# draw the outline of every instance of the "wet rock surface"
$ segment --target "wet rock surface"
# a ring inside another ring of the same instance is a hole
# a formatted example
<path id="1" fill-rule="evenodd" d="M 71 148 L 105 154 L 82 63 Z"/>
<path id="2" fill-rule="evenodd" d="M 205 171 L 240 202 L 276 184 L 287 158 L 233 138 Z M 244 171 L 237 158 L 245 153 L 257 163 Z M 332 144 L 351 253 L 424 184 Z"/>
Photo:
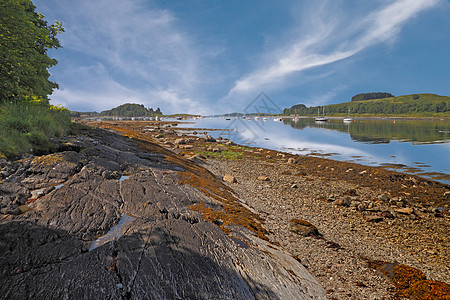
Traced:
<path id="1" fill-rule="evenodd" d="M 83 129 L 78 136 L 68 137 L 61 141 L 61 152 L 39 157 L 30 157 L 12 162 L 1 160 L 0 195 L 0 298 L 5 299 L 317 299 L 325 299 L 325 291 L 305 267 L 283 249 L 251 231 L 224 218 L 209 222 L 200 210 L 192 210 L 193 205 L 223 211 L 221 198 L 186 184 L 180 184 L 180 174 L 185 174 L 185 163 L 193 170 L 201 170 L 192 161 L 184 162 L 159 146 L 98 129 Z M 90 251 L 91 242 L 104 235 L 119 222 L 123 213 L 136 218 L 124 228 L 122 236 Z M 243 212 L 245 208 L 236 202 L 233 207 Z M 218 178 L 219 189 L 222 183 Z M 229 198 L 226 205 L 231 206 Z"/>

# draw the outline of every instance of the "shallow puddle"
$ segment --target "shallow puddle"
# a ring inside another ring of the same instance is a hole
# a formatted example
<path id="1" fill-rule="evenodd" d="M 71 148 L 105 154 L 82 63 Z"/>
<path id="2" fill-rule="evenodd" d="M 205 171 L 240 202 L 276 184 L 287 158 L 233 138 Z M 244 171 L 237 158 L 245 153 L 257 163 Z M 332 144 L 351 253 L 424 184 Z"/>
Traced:
<path id="1" fill-rule="evenodd" d="M 90 251 L 94 250 L 94 249 L 103 245 L 113 240 L 116 240 L 120 238 L 123 234 L 124 228 L 129 224 L 137 218 L 125 214 L 121 214 L 121 219 L 118 224 L 114 226 L 103 236 L 94 241 L 91 246 L 89 250 Z"/>
<path id="2" fill-rule="evenodd" d="M 123 181 L 129 178 L 129 176 L 122 175 L 120 179 L 119 178 L 119 182 Z"/>

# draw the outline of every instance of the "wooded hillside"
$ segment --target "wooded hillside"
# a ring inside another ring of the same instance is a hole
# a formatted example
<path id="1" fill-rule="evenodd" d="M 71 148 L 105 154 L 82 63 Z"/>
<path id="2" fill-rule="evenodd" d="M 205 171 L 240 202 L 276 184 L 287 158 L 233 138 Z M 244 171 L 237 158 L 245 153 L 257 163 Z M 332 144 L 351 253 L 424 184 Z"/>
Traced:
<path id="1" fill-rule="evenodd" d="M 381 99 L 354 101 L 330 105 L 325 105 L 325 114 L 330 115 L 346 115 L 349 110 L 351 115 L 390 115 L 413 116 L 450 116 L 450 97 L 431 94 L 415 94 L 396 97 L 392 97 Z M 283 110 L 284 115 L 317 115 L 318 107 L 307 107 L 303 104 L 298 104 Z"/>

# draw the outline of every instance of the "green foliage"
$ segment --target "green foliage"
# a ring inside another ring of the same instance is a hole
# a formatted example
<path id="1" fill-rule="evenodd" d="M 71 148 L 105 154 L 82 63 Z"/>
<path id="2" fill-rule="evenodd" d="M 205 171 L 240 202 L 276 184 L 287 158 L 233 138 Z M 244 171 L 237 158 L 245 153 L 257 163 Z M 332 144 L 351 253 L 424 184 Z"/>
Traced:
<path id="1" fill-rule="evenodd" d="M 342 116 L 346 115 L 350 109 L 350 115 L 365 115 L 390 116 L 394 115 L 399 116 L 450 116 L 450 97 L 436 95 L 434 94 L 416 94 L 380 99 L 371 100 L 355 101 L 325 106 L 325 111 L 326 115 L 331 115 Z M 283 110 L 285 115 L 292 115 L 313 116 L 317 115 L 318 107 L 307 107 L 303 104 L 299 104 Z"/>
<path id="2" fill-rule="evenodd" d="M 53 89 L 59 87 L 56 83 L 49 81 L 49 75 L 48 68 L 57 64 L 56 60 L 49 57 L 47 54 L 48 49 L 59 48 L 60 44 L 55 35 L 64 31 L 60 22 L 56 22 L 52 25 L 49 25 L 42 15 L 35 11 L 36 8 L 30 0 L 0 0 L 0 104 L 8 102 L 16 102 L 25 100 L 31 96 L 37 96 L 42 99 L 46 99 Z"/>
<path id="3" fill-rule="evenodd" d="M 14 156 L 23 153 L 32 152 L 36 154 L 46 153 L 53 150 L 53 146 L 48 138 L 59 137 L 67 133 L 71 128 L 71 122 L 67 109 L 48 105 L 45 101 L 31 101 L 18 104 L 7 104 L 0 107 L 0 128 L 3 128 L 0 132 L 0 156 Z"/>
<path id="4" fill-rule="evenodd" d="M 226 150 L 224 151 L 216 152 L 210 151 L 195 152 L 207 157 L 217 159 L 234 160 L 242 159 L 243 152 L 230 150 Z"/>
<path id="5" fill-rule="evenodd" d="M 358 94 L 352 97 L 351 101 L 361 101 L 366 100 L 381 99 L 386 98 L 395 97 L 395 96 L 389 93 L 383 92 L 372 92 L 370 93 L 364 93 Z"/>
<path id="6" fill-rule="evenodd" d="M 105 116 L 129 117 L 146 117 L 158 115 L 162 115 L 162 113 L 158 107 L 156 111 L 155 110 L 154 112 L 152 108 L 149 109 L 145 108 L 143 104 L 138 104 L 126 103 L 110 110 L 104 111 L 99 114 Z"/>

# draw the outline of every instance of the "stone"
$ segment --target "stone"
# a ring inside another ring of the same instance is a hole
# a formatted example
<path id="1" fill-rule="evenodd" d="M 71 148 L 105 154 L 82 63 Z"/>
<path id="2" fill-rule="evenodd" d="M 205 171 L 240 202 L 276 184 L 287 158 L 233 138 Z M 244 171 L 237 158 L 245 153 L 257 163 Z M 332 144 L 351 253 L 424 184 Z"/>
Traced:
<path id="1" fill-rule="evenodd" d="M 179 145 L 186 144 L 186 140 L 183 138 L 178 138 L 180 139 L 176 139 L 174 142 L 175 145 Z"/>
<path id="2" fill-rule="evenodd" d="M 231 183 L 237 183 L 237 182 L 236 178 L 232 175 L 228 174 L 225 174 L 223 177 L 223 181 Z"/>
<path id="3" fill-rule="evenodd" d="M 335 205 L 343 206 L 347 207 L 350 206 L 351 202 L 348 198 L 348 197 L 344 198 L 339 198 L 335 201 L 334 202 Z"/>
<path id="4" fill-rule="evenodd" d="M 402 201 L 398 201 L 395 203 L 397 207 L 405 207 L 405 203 Z"/>
<path id="5" fill-rule="evenodd" d="M 22 213 L 18 206 L 15 204 L 10 204 L 0 209 L 0 214 L 4 214 L 19 215 Z"/>
<path id="6" fill-rule="evenodd" d="M 392 219 L 394 218 L 394 215 L 389 211 L 383 211 L 381 214 L 382 217 Z"/>
<path id="7" fill-rule="evenodd" d="M 364 203 L 362 203 L 357 206 L 357 210 L 361 212 L 367 210 L 368 208 L 368 206 Z"/>
<path id="8" fill-rule="evenodd" d="M 298 219 L 292 219 L 289 223 L 289 225 L 290 231 L 302 236 L 319 236 L 320 234 L 317 228 L 313 225 L 310 222 Z"/>
<path id="9" fill-rule="evenodd" d="M 405 214 L 408 215 L 413 213 L 414 211 L 414 209 L 410 207 L 407 207 L 403 208 L 395 209 L 394 211 L 401 214 Z"/>
<path id="10" fill-rule="evenodd" d="M 257 180 L 262 181 L 270 181 L 270 178 L 266 176 L 259 176 L 258 175 Z"/>
<path id="11" fill-rule="evenodd" d="M 45 193 L 46 188 L 42 188 L 40 189 L 39 189 L 31 191 L 31 195 L 30 198 L 32 199 L 36 199 L 46 194 Z"/>
<path id="12" fill-rule="evenodd" d="M 212 136 L 209 135 L 206 135 L 206 139 L 205 137 L 206 142 L 216 142 L 216 138 L 215 140 Z"/>
<path id="13" fill-rule="evenodd" d="M 288 163 L 291 164 L 296 164 L 297 163 L 296 159 L 295 159 L 291 157 L 291 158 L 288 159 Z"/>
<path id="14" fill-rule="evenodd" d="M 334 195 L 330 195 L 327 199 L 328 202 L 332 202 L 336 201 L 336 197 Z"/>
<path id="15" fill-rule="evenodd" d="M 365 217 L 366 221 L 369 222 L 377 223 L 383 221 L 383 217 L 381 216 L 373 215 L 369 215 Z"/>
<path id="16" fill-rule="evenodd" d="M 292 183 L 291 188 L 298 188 L 298 185 L 297 184 L 293 184 Z"/>
<path id="17" fill-rule="evenodd" d="M 190 159 L 188 160 L 199 162 L 204 162 L 202 161 L 206 158 L 204 156 L 198 153 L 196 154 L 195 154 L 187 159 Z"/>

